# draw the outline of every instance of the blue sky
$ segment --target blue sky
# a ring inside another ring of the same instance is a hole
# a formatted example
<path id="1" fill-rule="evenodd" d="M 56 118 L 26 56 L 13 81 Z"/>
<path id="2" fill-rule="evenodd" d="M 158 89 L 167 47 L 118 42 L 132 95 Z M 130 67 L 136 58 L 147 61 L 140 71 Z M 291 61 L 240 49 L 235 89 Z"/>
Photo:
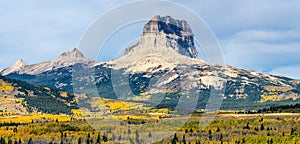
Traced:
<path id="1" fill-rule="evenodd" d="M 241 68 L 281 75 L 300 79 L 300 38 L 300 1 L 296 0 L 233 0 L 190 0 L 186 1 L 178 0 L 174 1 L 194 11 L 207 22 L 220 42 L 226 64 Z M 25 1 L 15 0 L 0 0 L 0 45 L 1 49 L 0 58 L 0 69 L 8 67 L 14 64 L 17 59 L 22 58 L 28 63 L 37 63 L 54 59 L 60 54 L 66 51 L 71 51 L 78 43 L 82 35 L 91 23 L 100 15 L 111 9 L 128 1 L 116 0 L 103 0 L 99 1 L 93 0 L 88 1 L 70 0 L 29 0 Z M 128 33 L 134 37 L 138 36 L 143 24 L 137 24 L 124 30 L 124 34 Z M 115 57 L 115 55 L 104 54 L 101 60 L 106 60 Z"/>

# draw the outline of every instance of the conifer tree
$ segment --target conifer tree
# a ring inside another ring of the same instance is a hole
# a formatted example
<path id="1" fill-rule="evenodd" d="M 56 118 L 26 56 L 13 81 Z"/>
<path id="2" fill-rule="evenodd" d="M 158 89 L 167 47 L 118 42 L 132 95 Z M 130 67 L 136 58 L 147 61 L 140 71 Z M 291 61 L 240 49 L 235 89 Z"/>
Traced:
<path id="1" fill-rule="evenodd" d="M 262 122 L 260 129 L 260 130 L 264 130 L 264 126 Z"/>
<path id="2" fill-rule="evenodd" d="M 82 143 L 81 136 L 78 140 L 78 144 L 81 144 Z"/>
<path id="3" fill-rule="evenodd" d="M 100 144 L 100 133 L 98 133 L 96 141 L 96 144 Z"/>
<path id="4" fill-rule="evenodd" d="M 184 136 L 183 134 L 182 143 L 185 144 L 186 144 L 185 134 Z"/>
<path id="5" fill-rule="evenodd" d="M 179 141 L 176 133 L 175 132 L 174 137 L 172 141 L 172 144 L 175 144 Z"/>

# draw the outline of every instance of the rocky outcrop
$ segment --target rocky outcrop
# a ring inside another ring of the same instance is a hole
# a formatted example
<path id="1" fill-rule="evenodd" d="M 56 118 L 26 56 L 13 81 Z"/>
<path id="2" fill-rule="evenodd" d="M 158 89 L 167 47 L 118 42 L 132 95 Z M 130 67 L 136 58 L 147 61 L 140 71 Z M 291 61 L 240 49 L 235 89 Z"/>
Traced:
<path id="1" fill-rule="evenodd" d="M 119 69 L 124 68 L 128 73 L 145 72 L 153 72 L 168 69 L 172 69 L 177 66 L 175 65 L 186 64 L 190 65 L 195 63 L 205 63 L 204 61 L 196 59 L 198 55 L 197 49 L 194 45 L 194 36 L 190 27 L 186 21 L 182 20 L 178 20 L 168 16 L 163 17 L 159 16 L 155 16 L 145 25 L 142 33 L 139 42 L 125 50 L 125 54 L 117 59 L 103 63 L 105 65 L 114 69 Z"/>
<path id="2" fill-rule="evenodd" d="M 169 16 L 163 17 L 159 16 L 155 16 L 157 17 L 152 18 L 144 27 L 141 40 L 138 44 L 139 45 L 147 45 L 147 47 L 150 47 L 158 49 L 169 48 L 171 48 L 175 50 L 179 53 L 185 56 L 192 58 L 197 58 L 198 54 L 197 49 L 194 45 L 194 36 L 190 27 L 186 21 L 184 20 L 178 20 L 173 18 Z M 132 46 L 126 50 L 126 54 L 133 50 L 136 46 Z"/>
<path id="3" fill-rule="evenodd" d="M 70 52 L 66 52 L 60 55 L 57 60 L 61 60 L 63 61 L 71 59 L 77 60 L 75 59 L 86 59 L 84 55 L 76 48 L 75 48 Z"/>
<path id="4" fill-rule="evenodd" d="M 21 71 L 22 71 L 27 64 L 27 63 L 22 60 L 24 59 L 21 59 L 17 60 L 17 61 L 13 66 L 2 71 L 1 70 L 1 74 L 6 75 L 10 73 Z"/>

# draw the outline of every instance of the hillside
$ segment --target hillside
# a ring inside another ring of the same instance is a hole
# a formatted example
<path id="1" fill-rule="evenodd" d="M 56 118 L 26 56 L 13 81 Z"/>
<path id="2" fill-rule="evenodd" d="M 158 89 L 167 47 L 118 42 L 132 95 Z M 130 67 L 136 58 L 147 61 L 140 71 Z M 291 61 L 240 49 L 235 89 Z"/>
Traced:
<path id="1" fill-rule="evenodd" d="M 38 112 L 49 113 L 53 114 L 66 113 L 66 114 L 71 113 L 71 109 L 76 108 L 76 104 L 74 100 L 74 95 L 71 93 L 64 92 L 56 89 L 52 89 L 45 87 L 30 84 L 23 81 L 16 80 L 0 75 L 0 111 L 7 114 L 12 115 L 25 114 L 33 112 Z"/>

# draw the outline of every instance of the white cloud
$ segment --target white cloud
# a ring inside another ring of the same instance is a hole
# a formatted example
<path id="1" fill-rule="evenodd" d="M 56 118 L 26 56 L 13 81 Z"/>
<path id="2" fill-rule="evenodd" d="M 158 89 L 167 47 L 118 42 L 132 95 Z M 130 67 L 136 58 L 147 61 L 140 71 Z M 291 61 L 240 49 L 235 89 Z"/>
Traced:
<path id="1" fill-rule="evenodd" d="M 191 8 L 199 14 L 212 28 L 216 33 L 218 37 L 228 36 L 239 31 L 244 30 L 256 28 L 267 29 L 271 30 L 278 29 L 286 29 L 299 27 L 300 20 L 297 14 L 300 10 L 300 5 L 298 0 L 281 1 L 277 0 L 219 0 L 190 0 L 185 2 L 185 5 Z M 176 0 L 176 2 L 180 2 L 180 0 Z"/>
<path id="2" fill-rule="evenodd" d="M 240 68 L 249 69 L 257 71 L 268 72 L 271 70 L 281 66 L 294 65 L 299 64 L 300 58 L 300 20 L 297 14 L 300 10 L 300 5 L 298 0 L 281 1 L 267 0 L 259 1 L 261 0 L 229 0 L 225 1 L 221 0 L 191 0 L 186 1 L 186 5 L 198 13 L 208 24 L 214 32 L 219 40 L 224 53 L 224 57 L 226 64 L 232 65 Z"/>
<path id="3" fill-rule="evenodd" d="M 300 50 L 300 41 L 299 43 L 300 36 L 298 30 L 281 31 L 249 30 L 245 30 L 247 31 L 242 31 L 235 34 L 231 37 L 226 38 L 226 39 L 221 41 L 222 46 L 226 63 L 233 66 L 260 71 L 268 71 L 279 66 L 289 65 L 297 63 L 300 61 L 300 56 L 299 58 Z"/>
<path id="4" fill-rule="evenodd" d="M 281 54 L 286 53 L 291 53 L 296 52 L 300 53 L 300 47 L 299 49 L 300 44 L 299 42 L 287 43 L 270 43 L 267 41 L 254 41 L 242 42 L 245 40 L 238 41 L 232 40 L 234 41 L 225 42 L 225 51 L 230 54 L 247 55 L 262 53 L 270 54 L 274 54 L 281 53 Z"/>
<path id="5" fill-rule="evenodd" d="M 300 30 L 295 29 L 287 30 L 254 30 L 250 29 L 252 30 L 247 30 L 239 32 L 233 36 L 237 39 L 233 39 L 242 42 L 260 41 L 273 42 L 278 42 L 282 41 L 286 42 L 288 41 L 297 39 L 298 41 L 300 38 Z"/>

